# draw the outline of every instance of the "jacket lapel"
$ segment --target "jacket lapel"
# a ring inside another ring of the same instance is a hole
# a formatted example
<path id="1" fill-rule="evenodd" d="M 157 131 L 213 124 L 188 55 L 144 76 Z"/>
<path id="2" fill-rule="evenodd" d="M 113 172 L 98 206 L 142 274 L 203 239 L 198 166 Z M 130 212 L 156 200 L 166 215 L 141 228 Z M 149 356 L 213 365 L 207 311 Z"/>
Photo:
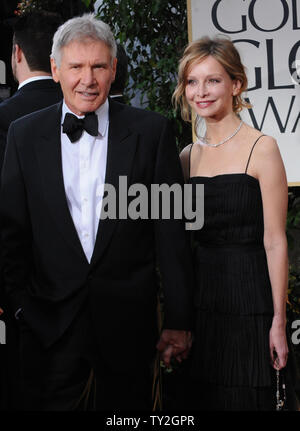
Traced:
<path id="1" fill-rule="evenodd" d="M 125 175 L 130 185 L 130 176 L 138 139 L 138 135 L 129 129 L 123 111 L 125 106 L 109 101 L 110 105 L 109 114 L 109 124 L 108 147 L 105 183 L 115 187 L 117 202 L 119 198 L 119 177 Z M 111 239 L 118 222 L 118 214 L 116 219 L 107 219 L 99 221 L 97 234 L 91 265 L 95 265 L 102 256 Z"/>
<path id="2" fill-rule="evenodd" d="M 53 218 L 57 226 L 68 243 L 87 261 L 85 254 L 83 250 L 68 207 L 65 191 L 62 168 L 61 145 L 61 117 L 62 103 L 53 106 L 51 112 L 49 112 L 47 124 L 43 124 L 43 129 L 41 141 L 36 143 L 36 152 L 42 178 L 42 184 L 44 191 L 46 201 Z"/>

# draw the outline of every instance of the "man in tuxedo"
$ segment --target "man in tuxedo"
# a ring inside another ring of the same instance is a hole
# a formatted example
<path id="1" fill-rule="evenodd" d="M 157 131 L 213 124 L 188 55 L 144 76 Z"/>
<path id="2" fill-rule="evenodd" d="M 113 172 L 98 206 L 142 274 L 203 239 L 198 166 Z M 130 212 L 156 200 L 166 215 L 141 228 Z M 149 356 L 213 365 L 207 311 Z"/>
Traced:
<path id="1" fill-rule="evenodd" d="M 13 45 L 11 63 L 14 76 L 19 85 L 17 90 L 12 97 L 6 99 L 0 103 L 0 162 L 2 167 L 3 158 L 6 144 L 7 132 L 11 122 L 25 115 L 56 103 L 63 98 L 60 87 L 53 80 L 51 74 L 50 57 L 53 36 L 61 22 L 59 15 L 52 13 L 43 11 L 29 12 L 17 19 L 14 26 Z"/>
<path id="2" fill-rule="evenodd" d="M 21 331 L 22 376 L 25 408 L 37 410 L 108 409 L 151 409 L 151 389 L 153 365 L 157 347 L 165 363 L 169 364 L 172 357 L 180 361 L 186 357 L 190 348 L 192 317 L 191 307 L 192 273 L 190 249 L 183 222 L 171 215 L 170 219 L 132 218 L 128 216 L 101 217 L 105 211 L 105 183 L 115 191 L 116 213 L 123 204 L 124 180 L 130 185 L 143 185 L 149 192 L 152 184 L 183 184 L 183 179 L 174 138 L 168 120 L 158 114 L 130 107 L 107 99 L 116 71 L 116 45 L 109 27 L 90 13 L 70 20 L 61 26 L 54 35 L 51 58 L 52 72 L 55 81 L 60 83 L 64 97 L 63 102 L 32 114 L 12 124 L 9 131 L 7 150 L 3 167 L 0 211 L 1 215 L 5 285 Z M 158 342 L 157 299 L 158 293 L 157 262 L 159 266 L 164 296 L 164 325 Z"/>
<path id="3" fill-rule="evenodd" d="M 51 73 L 50 56 L 53 36 L 61 22 L 59 15 L 41 11 L 28 13 L 18 18 L 14 25 L 13 45 L 11 63 L 14 76 L 19 85 L 18 89 L 14 95 L 0 103 L 0 170 L 1 170 L 5 151 L 8 128 L 13 121 L 25 115 L 53 104 L 62 99 L 62 93 L 59 85 L 53 81 Z M 3 348 L 1 353 L 0 392 L 0 410 L 17 408 L 18 398 L 18 376 L 17 372 L 18 332 L 10 312 L 2 281 L 0 287 L 0 306 L 5 311 L 1 317 L 6 324 L 7 334 L 7 344 Z"/>

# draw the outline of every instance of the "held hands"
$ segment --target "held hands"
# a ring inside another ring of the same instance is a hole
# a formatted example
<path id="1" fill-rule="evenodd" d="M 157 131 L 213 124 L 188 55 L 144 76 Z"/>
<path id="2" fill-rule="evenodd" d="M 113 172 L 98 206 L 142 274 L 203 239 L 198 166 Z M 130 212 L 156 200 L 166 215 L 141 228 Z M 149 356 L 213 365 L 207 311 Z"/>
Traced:
<path id="1" fill-rule="evenodd" d="M 273 321 L 272 326 L 270 330 L 269 337 L 269 341 L 271 361 L 272 366 L 275 370 L 279 370 L 285 367 L 287 362 L 288 356 L 288 347 L 286 337 L 285 325 L 281 322 L 276 321 L 274 317 Z"/>
<path id="2" fill-rule="evenodd" d="M 165 329 L 162 333 L 159 341 L 157 344 L 157 348 L 160 353 L 162 361 L 163 361 L 166 367 L 169 367 L 171 359 L 173 356 L 178 362 L 182 362 L 182 360 L 187 358 L 192 344 L 192 336 L 190 331 L 177 330 Z"/>

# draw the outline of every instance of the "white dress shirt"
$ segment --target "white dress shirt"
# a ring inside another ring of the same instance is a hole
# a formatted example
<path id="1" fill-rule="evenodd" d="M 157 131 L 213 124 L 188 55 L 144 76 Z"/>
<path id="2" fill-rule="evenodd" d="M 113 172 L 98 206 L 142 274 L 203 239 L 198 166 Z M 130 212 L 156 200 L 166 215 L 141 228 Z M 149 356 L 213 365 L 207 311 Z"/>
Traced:
<path id="1" fill-rule="evenodd" d="M 93 253 L 97 232 L 102 203 L 106 169 L 109 118 L 108 114 L 109 107 L 108 100 L 95 112 L 98 118 L 98 137 L 90 136 L 85 130 L 80 139 L 72 144 L 67 135 L 61 131 L 62 165 L 65 191 L 69 209 L 82 246 L 88 261 L 90 262 Z M 67 112 L 71 112 L 63 101 L 62 114 L 62 123 Z"/>

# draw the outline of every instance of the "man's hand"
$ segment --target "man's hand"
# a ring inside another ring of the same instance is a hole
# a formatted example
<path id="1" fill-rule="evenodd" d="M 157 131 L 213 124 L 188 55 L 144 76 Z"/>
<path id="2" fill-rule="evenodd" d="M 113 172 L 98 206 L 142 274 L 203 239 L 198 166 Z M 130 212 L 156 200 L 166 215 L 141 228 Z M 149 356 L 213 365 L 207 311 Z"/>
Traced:
<path id="1" fill-rule="evenodd" d="M 164 363 L 166 367 L 169 367 L 172 356 L 179 362 L 187 358 L 190 349 L 192 344 L 192 336 L 190 331 L 177 330 L 165 329 L 162 333 L 159 341 L 157 344 L 157 348 L 161 355 L 161 358 Z"/>

